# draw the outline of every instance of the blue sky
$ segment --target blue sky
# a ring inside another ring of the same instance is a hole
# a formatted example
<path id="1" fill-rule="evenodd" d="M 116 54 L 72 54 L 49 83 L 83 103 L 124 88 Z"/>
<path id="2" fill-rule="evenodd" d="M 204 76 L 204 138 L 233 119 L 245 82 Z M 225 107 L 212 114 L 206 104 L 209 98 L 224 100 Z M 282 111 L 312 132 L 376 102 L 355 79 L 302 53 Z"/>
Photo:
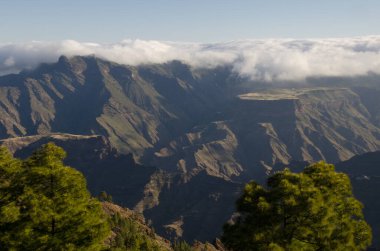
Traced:
<path id="1" fill-rule="evenodd" d="M 202 42 L 214 42 L 253 38 L 307 38 L 346 37 L 372 35 L 380 35 L 380 0 L 263 0 L 259 1 L 251 0 L 236 0 L 232 1 L 212 0 L 171 1 L 167 0 L 137 1 L 115 1 L 55 0 L 0 0 L 0 43 L 15 42 L 25 42 L 34 40 L 55 41 L 70 39 L 84 42 L 89 41 L 104 43 L 111 43 L 120 41 L 126 38 L 137 39 Z"/>

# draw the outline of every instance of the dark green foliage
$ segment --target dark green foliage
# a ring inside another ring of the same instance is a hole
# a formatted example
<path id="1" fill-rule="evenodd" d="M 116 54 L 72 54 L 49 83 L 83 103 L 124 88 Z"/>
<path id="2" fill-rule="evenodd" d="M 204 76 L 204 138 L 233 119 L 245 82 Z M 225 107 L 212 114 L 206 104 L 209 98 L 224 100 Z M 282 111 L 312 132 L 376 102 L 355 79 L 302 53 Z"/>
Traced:
<path id="1" fill-rule="evenodd" d="M 11 238 L 10 233 L 7 231 L 14 226 L 19 219 L 22 212 L 21 204 L 17 201 L 23 197 L 23 187 L 22 182 L 20 179 L 21 166 L 21 162 L 14 159 L 7 149 L 3 147 L 0 147 L 0 234 L 0 249 L 5 250 L 4 242 L 9 242 Z"/>
<path id="2" fill-rule="evenodd" d="M 125 250 L 136 251 L 159 251 L 163 250 L 154 240 L 154 232 L 150 231 L 148 234 L 145 229 L 134 220 L 135 219 L 122 217 L 119 213 L 117 213 L 110 216 L 110 224 L 114 233 L 116 234 L 115 238 L 111 242 L 111 246 L 108 250 L 117 251 Z"/>
<path id="3" fill-rule="evenodd" d="M 101 250 L 104 239 L 109 235 L 109 229 L 106 219 L 99 202 L 91 197 L 86 188 L 86 183 L 82 173 L 63 165 L 62 161 L 67 153 L 50 142 L 37 151 L 27 160 L 22 162 L 15 160 L 2 148 L 0 152 L 1 187 L 0 196 L 6 199 L 1 202 L 0 241 L 0 250 L 7 250 L 13 249 L 20 250 Z"/>
<path id="4" fill-rule="evenodd" d="M 178 241 L 174 243 L 173 247 L 174 251 L 192 251 L 193 249 L 187 242 L 183 241 Z"/>
<path id="5" fill-rule="evenodd" d="M 113 200 L 112 201 L 112 197 L 109 193 L 108 195 L 105 191 L 103 191 L 99 194 L 98 198 L 100 201 L 105 202 L 112 202 Z"/>
<path id="6" fill-rule="evenodd" d="M 363 219 L 362 204 L 353 197 L 350 181 L 347 175 L 335 172 L 334 166 L 320 162 L 306 168 L 299 174 L 292 173 L 287 169 L 274 175 L 267 180 L 268 190 L 253 182 L 249 182 L 246 186 L 243 194 L 237 202 L 237 209 L 240 214 L 237 218 L 235 224 L 225 224 L 222 240 L 226 246 L 235 250 L 364 250 L 371 244 L 371 229 Z"/>

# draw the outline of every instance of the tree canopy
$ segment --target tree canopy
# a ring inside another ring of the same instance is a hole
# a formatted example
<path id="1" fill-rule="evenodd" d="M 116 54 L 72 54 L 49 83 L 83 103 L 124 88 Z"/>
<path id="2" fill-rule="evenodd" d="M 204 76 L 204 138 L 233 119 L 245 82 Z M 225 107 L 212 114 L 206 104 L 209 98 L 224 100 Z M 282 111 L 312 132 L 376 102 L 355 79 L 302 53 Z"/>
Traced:
<path id="1" fill-rule="evenodd" d="M 363 205 L 354 198 L 349 177 L 342 173 L 335 172 L 334 166 L 323 162 L 318 162 L 306 168 L 300 173 L 292 173 L 289 169 L 279 172 L 268 178 L 267 189 L 252 181 L 246 185 L 243 193 L 237 202 L 237 208 L 238 214 L 232 223 L 226 223 L 222 239 L 225 245 L 234 250 L 364 250 L 370 245 L 372 236 L 370 226 L 365 222 L 362 212 Z"/>
<path id="2" fill-rule="evenodd" d="M 63 160 L 66 155 L 62 148 L 56 146 L 52 143 L 48 143 L 34 153 L 25 161 L 16 160 L 5 148 L 0 148 L 0 250 L 97 250 L 101 249 L 105 238 L 110 234 L 107 220 L 98 201 L 91 197 L 86 187 L 85 179 L 81 173 L 63 164 Z"/>

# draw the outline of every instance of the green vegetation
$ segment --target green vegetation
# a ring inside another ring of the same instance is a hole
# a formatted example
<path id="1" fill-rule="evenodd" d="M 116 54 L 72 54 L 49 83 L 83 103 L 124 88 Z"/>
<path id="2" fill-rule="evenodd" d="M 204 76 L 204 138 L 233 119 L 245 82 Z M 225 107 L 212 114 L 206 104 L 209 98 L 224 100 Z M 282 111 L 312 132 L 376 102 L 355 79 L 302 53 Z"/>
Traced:
<path id="1" fill-rule="evenodd" d="M 50 143 L 43 146 L 24 161 L 15 159 L 6 148 L 0 148 L 0 250 L 107 250 L 111 251 L 134 250 L 150 251 L 173 250 L 177 251 L 208 250 L 206 245 L 191 246 L 183 241 L 175 242 L 171 247 L 170 242 L 157 236 L 152 229 L 146 226 L 138 216 L 110 203 L 113 198 L 104 191 L 98 196 L 103 203 L 104 211 L 99 201 L 91 197 L 86 188 L 86 181 L 81 173 L 63 164 L 66 153 L 61 148 Z M 288 168 L 269 177 L 266 189 L 252 181 L 246 185 L 244 192 L 237 202 L 238 215 L 233 222 L 225 225 L 222 240 L 227 247 L 236 250 L 364 250 L 370 245 L 372 236 L 370 227 L 364 220 L 362 212 L 362 204 L 353 197 L 350 180 L 347 175 L 335 172 L 334 166 L 320 162 L 306 168 L 300 173 L 292 173 Z M 119 209 L 105 215 L 105 205 Z"/>
<path id="2" fill-rule="evenodd" d="M 110 221 L 112 229 L 115 234 L 115 238 L 111 241 L 109 251 L 119 251 L 123 250 L 134 251 L 161 251 L 165 250 L 158 245 L 154 240 L 155 236 L 154 232 L 150 229 L 148 231 L 138 224 L 136 219 L 122 217 L 119 213 L 117 213 L 110 216 Z"/>
<path id="3" fill-rule="evenodd" d="M 112 197 L 109 193 L 108 195 L 105 191 L 103 191 L 99 194 L 98 199 L 102 202 L 112 202 L 113 200 L 112 201 Z"/>
<path id="4" fill-rule="evenodd" d="M 86 183 L 82 173 L 63 165 L 63 160 L 66 154 L 61 148 L 51 143 L 45 145 L 24 162 L 16 159 L 4 148 L 0 148 L 0 250 L 99 250 L 103 248 L 104 240 L 110 233 L 106 217 L 98 201 L 92 198 L 86 188 Z"/>
<path id="5" fill-rule="evenodd" d="M 160 251 L 172 249 L 170 242 L 155 235 L 154 230 L 146 226 L 137 215 L 121 215 L 117 213 L 105 213 L 99 200 L 112 206 L 112 196 L 103 191 L 99 194 L 98 199 L 92 198 L 87 190 L 85 179 L 80 172 L 63 164 L 63 160 L 66 155 L 65 151 L 52 143 L 48 143 L 35 152 L 26 160 L 15 159 L 6 148 L 0 146 L 0 250 L 92 250 L 103 250 L 118 251 L 125 250 Z M 186 242 L 179 242 L 174 245 L 174 249 L 178 251 L 192 250 Z"/>
<path id="6" fill-rule="evenodd" d="M 334 166 L 320 162 L 306 168 L 299 174 L 293 173 L 286 169 L 271 176 L 267 182 L 267 189 L 253 182 L 247 184 L 243 194 L 237 202 L 237 209 L 239 213 L 234 224 L 225 224 L 222 240 L 226 246 L 234 250 L 364 250 L 371 244 L 371 229 L 363 219 L 362 204 L 353 197 L 350 181 L 347 175 L 335 172 Z"/>
<path id="7" fill-rule="evenodd" d="M 183 241 L 178 241 L 174 243 L 173 248 L 174 251 L 190 251 L 194 250 L 187 242 Z"/>

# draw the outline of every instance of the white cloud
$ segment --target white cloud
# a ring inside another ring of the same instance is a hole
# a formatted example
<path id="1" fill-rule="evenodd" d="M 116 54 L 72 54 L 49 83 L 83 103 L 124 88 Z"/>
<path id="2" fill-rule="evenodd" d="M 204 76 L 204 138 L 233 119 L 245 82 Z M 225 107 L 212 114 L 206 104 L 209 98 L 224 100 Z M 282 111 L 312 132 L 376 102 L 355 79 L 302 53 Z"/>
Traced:
<path id="1" fill-rule="evenodd" d="M 3 63 L 5 65 L 3 66 L 10 67 L 11 67 L 15 65 L 15 61 L 13 57 L 11 56 L 7 58 L 6 58 Z"/>
<path id="2" fill-rule="evenodd" d="M 208 44 L 186 43 L 134 40 L 126 40 L 113 44 L 83 43 L 71 40 L 67 40 L 59 42 L 40 42 L 36 41 L 28 43 L 10 44 L 0 44 L 0 74 L 5 74 L 35 67 L 42 62 L 55 62 L 60 55 L 72 56 L 77 55 L 88 55 L 92 54 L 102 58 L 122 64 L 135 65 L 147 63 L 162 63 L 174 60 L 180 60 L 195 67 L 205 67 L 210 68 L 230 64 L 237 73 L 253 80 L 279 81 L 284 80 L 301 80 L 311 76 L 349 76 L 364 75 L 371 72 L 380 74 L 380 36 L 371 36 L 369 37 L 326 39 L 294 40 L 290 39 L 248 40 Z"/>

